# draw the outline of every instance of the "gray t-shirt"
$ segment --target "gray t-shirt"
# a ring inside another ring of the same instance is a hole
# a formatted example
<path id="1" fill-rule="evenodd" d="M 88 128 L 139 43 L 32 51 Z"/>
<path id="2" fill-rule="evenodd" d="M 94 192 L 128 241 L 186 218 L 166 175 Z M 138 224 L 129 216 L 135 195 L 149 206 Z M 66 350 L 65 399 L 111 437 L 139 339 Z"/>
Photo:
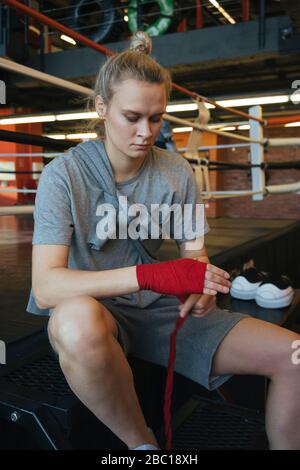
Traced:
<path id="1" fill-rule="evenodd" d="M 49 244 L 66 245 L 70 247 L 68 263 L 69 268 L 81 270 L 98 271 L 136 265 L 145 262 L 155 262 L 155 255 L 162 243 L 162 239 L 144 239 L 134 242 L 130 239 L 121 239 L 107 230 L 107 236 L 99 235 L 99 221 L 104 219 L 99 207 L 105 204 L 115 208 L 117 216 L 120 209 L 120 196 L 127 197 L 128 207 L 134 203 L 144 205 L 150 214 L 152 204 L 180 205 L 189 204 L 193 206 L 193 217 L 196 216 L 194 209 L 196 205 L 201 203 L 201 197 L 197 190 L 192 168 L 182 156 L 171 151 L 153 147 L 136 176 L 127 181 L 116 184 L 110 162 L 102 141 L 82 143 L 71 149 L 64 156 L 56 158 L 44 168 L 39 183 L 35 203 L 33 244 Z M 145 308 L 159 298 L 160 294 L 149 291 L 141 291 L 137 293 L 114 297 L 119 303 Z M 31 289 L 27 311 L 36 314 L 49 315 L 49 310 L 37 308 Z M 204 235 L 209 230 L 205 216 L 200 228 L 194 230 L 197 238 Z M 176 241 L 181 243 L 190 239 L 183 230 L 182 237 Z M 171 223 L 170 238 L 174 238 L 174 227 Z M 127 219 L 129 224 L 135 217 L 131 216 Z"/>

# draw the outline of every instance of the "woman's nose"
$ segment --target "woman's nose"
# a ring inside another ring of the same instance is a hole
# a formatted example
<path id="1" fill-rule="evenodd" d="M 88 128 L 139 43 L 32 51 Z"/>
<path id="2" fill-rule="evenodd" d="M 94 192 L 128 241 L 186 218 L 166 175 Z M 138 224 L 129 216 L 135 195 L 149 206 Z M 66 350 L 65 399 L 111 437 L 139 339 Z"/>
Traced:
<path id="1" fill-rule="evenodd" d="M 140 123 L 140 125 L 138 129 L 138 135 L 145 137 L 150 137 L 152 136 L 152 132 L 148 122 L 142 122 L 144 123 Z"/>

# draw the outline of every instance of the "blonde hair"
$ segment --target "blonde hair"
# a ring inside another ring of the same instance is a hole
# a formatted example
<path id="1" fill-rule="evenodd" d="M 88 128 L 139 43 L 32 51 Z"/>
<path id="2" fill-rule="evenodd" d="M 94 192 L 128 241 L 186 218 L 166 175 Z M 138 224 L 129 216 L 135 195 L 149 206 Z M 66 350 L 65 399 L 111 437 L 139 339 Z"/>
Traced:
<path id="1" fill-rule="evenodd" d="M 114 94 L 114 87 L 123 81 L 130 78 L 151 83 L 164 84 L 165 86 L 168 100 L 171 90 L 171 78 L 169 72 L 154 60 L 150 55 L 152 48 L 152 41 L 148 34 L 139 30 L 131 39 L 130 48 L 121 53 L 111 56 L 100 69 L 96 80 L 93 94 L 94 98 L 99 94 L 107 105 Z"/>
<path id="2" fill-rule="evenodd" d="M 161 66 L 155 59 L 150 56 L 152 49 L 152 41 L 148 34 L 142 31 L 137 31 L 131 39 L 130 45 L 128 49 L 121 53 L 116 54 L 110 57 L 104 64 L 99 71 L 96 79 L 93 93 L 90 99 L 94 107 L 96 95 L 100 95 L 107 106 L 114 95 L 116 85 L 117 86 L 127 79 L 133 79 L 150 83 L 161 84 L 165 86 L 167 100 L 169 100 L 172 87 L 171 76 L 167 69 Z M 99 119 L 98 125 L 94 126 L 97 128 L 102 121 Z M 101 126 L 101 134 L 103 134 L 103 126 Z"/>

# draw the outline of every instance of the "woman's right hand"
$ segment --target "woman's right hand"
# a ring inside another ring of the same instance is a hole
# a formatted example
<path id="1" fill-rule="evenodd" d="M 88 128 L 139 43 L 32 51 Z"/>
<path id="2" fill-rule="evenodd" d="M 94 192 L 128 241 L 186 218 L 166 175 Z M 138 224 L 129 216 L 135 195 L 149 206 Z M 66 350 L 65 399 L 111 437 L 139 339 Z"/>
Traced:
<path id="1" fill-rule="evenodd" d="M 170 295 L 175 295 L 181 300 L 192 294 L 205 294 L 214 295 L 218 292 L 227 293 L 230 287 L 229 274 L 216 266 L 198 260 L 187 258 L 182 258 L 174 260 L 162 262 L 155 264 L 142 264 L 136 266 L 136 272 L 138 284 L 140 289 L 149 290 L 160 293 Z"/>

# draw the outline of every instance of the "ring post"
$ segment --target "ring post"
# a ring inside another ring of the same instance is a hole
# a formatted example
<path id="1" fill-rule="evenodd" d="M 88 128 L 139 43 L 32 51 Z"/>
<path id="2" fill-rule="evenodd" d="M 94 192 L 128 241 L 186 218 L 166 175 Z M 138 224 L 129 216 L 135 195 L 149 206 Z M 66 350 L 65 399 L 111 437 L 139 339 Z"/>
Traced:
<path id="1" fill-rule="evenodd" d="M 252 191 L 256 193 L 261 191 L 261 194 L 254 194 L 252 197 L 253 200 L 263 200 L 265 191 L 265 173 L 262 168 L 256 167 L 258 168 L 251 168 L 252 184 Z M 261 165 L 264 161 L 264 148 L 263 144 L 259 143 L 252 143 L 250 144 L 251 164 L 256 165 Z M 263 127 L 261 123 L 256 120 L 249 119 L 250 129 L 249 134 L 251 139 L 263 142 Z M 262 118 L 262 106 L 254 106 L 248 109 L 250 114 L 258 118 Z"/>

